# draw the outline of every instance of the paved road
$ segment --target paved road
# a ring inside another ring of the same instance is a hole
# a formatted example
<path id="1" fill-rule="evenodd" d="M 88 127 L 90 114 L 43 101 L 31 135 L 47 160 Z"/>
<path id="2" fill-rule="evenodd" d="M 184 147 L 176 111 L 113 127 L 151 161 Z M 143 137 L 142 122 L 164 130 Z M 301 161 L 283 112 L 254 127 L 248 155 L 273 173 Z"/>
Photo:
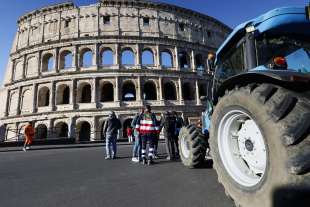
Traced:
<path id="1" fill-rule="evenodd" d="M 109 161 L 104 160 L 104 151 L 102 146 L 96 145 L 83 148 L 71 148 L 63 147 L 56 148 L 36 147 L 36 150 L 27 152 L 15 151 L 12 147 L 8 153 L 5 149 L 0 149 L 0 206 L 7 207 L 17 207 L 21 206 L 34 207 L 63 207 L 67 206 L 82 207 L 90 206 L 95 207 L 198 207 L 234 207 L 233 203 L 225 196 L 223 188 L 218 184 L 216 174 L 213 170 L 208 168 L 191 170 L 184 168 L 180 162 L 168 162 L 163 159 L 159 160 L 157 164 L 149 167 L 129 162 L 131 147 L 127 145 L 120 145 L 119 150 L 120 159 Z M 161 153 L 164 147 L 161 146 Z"/>

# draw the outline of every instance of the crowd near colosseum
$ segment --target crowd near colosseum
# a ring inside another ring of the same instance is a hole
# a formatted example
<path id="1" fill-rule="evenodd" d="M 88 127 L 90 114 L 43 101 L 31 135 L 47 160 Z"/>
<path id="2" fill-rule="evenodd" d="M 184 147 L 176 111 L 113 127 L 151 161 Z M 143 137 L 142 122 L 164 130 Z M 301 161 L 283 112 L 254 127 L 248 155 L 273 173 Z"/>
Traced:
<path id="1" fill-rule="evenodd" d="M 18 30 L 12 47 L 4 81 L 1 91 L 0 122 L 3 133 L 2 140 L 6 142 L 23 140 L 23 132 L 25 124 L 32 120 L 37 131 L 36 138 L 41 139 L 70 138 L 80 141 L 93 141 L 102 139 L 101 129 L 109 111 L 114 110 L 125 128 L 144 103 L 148 103 L 158 115 L 168 110 L 175 110 L 185 119 L 193 119 L 198 118 L 204 107 L 199 97 L 208 95 L 212 78 L 206 66 L 207 54 L 216 50 L 229 32 L 230 28 L 213 18 L 190 10 L 167 4 L 142 0 L 102 0 L 94 5 L 76 7 L 73 3 L 58 4 L 39 9 L 21 16 L 18 21 Z M 125 137 L 126 129 L 120 134 L 120 138 Z"/>

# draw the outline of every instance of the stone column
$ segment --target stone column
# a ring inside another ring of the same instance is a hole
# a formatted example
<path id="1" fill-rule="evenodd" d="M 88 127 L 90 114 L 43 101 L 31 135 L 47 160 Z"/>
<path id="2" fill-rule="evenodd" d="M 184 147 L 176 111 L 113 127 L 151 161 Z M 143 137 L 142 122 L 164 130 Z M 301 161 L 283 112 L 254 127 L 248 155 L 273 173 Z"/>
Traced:
<path id="1" fill-rule="evenodd" d="M 72 139 L 76 138 L 76 118 L 74 117 L 72 117 L 69 122 L 68 125 L 68 137 Z"/>
<path id="2" fill-rule="evenodd" d="M 97 104 L 97 95 L 98 85 L 97 80 L 95 77 L 92 81 L 92 90 L 91 99 L 91 103 Z"/>
<path id="3" fill-rule="evenodd" d="M 119 89 L 120 91 L 119 86 L 119 79 L 117 76 L 115 79 L 114 94 L 114 102 L 119 105 L 120 103 L 120 97 L 119 93 L 120 95 Z"/>
<path id="4" fill-rule="evenodd" d="M 21 113 L 21 100 L 23 97 L 22 91 L 22 87 L 20 87 L 19 86 L 18 91 L 19 97 L 18 95 L 19 99 L 18 97 L 18 102 L 16 110 L 16 115 L 20 115 Z"/>
<path id="5" fill-rule="evenodd" d="M 10 99 L 10 90 L 7 89 L 6 91 L 7 93 L 6 99 L 5 112 L 4 116 L 7 117 L 9 115 L 9 111 Z"/>
<path id="6" fill-rule="evenodd" d="M 73 106 L 74 109 L 76 106 L 76 97 L 77 93 L 76 95 L 77 82 L 74 78 L 72 81 L 72 84 L 70 96 L 70 102 Z"/>
<path id="7" fill-rule="evenodd" d="M 54 111 L 56 108 L 56 96 L 55 89 L 56 91 L 56 86 L 55 82 L 52 82 L 51 90 L 50 103 L 51 111 Z"/>
<path id="8" fill-rule="evenodd" d="M 184 103 L 183 95 L 182 90 L 182 82 L 181 78 L 179 78 L 178 83 L 179 87 L 178 85 L 179 93 L 179 101 L 182 106 Z"/>
<path id="9" fill-rule="evenodd" d="M 37 96 L 38 90 L 38 84 L 34 83 L 36 84 L 33 84 L 33 108 L 32 112 L 35 113 L 37 112 L 37 102 L 38 98 L 37 100 L 38 94 Z"/>
<path id="10" fill-rule="evenodd" d="M 201 103 L 199 91 L 199 85 L 198 80 L 195 81 L 196 95 L 196 101 L 197 105 L 201 105 Z"/>
<path id="11" fill-rule="evenodd" d="M 136 44 L 136 62 L 135 63 L 138 68 L 141 68 L 141 53 L 139 44 Z"/>
<path id="12" fill-rule="evenodd" d="M 76 71 L 80 70 L 79 69 L 79 50 L 78 46 L 75 46 L 74 51 L 73 63 Z"/>
<path id="13" fill-rule="evenodd" d="M 139 75 L 137 79 L 136 92 L 136 101 L 142 101 L 142 95 L 141 92 L 142 94 L 141 85 L 141 78 Z"/>
<path id="14" fill-rule="evenodd" d="M 115 48 L 114 61 L 115 65 L 120 65 L 120 59 L 119 61 L 120 56 L 119 51 L 119 44 L 115 44 Z"/>
<path id="15" fill-rule="evenodd" d="M 54 57 L 55 63 L 55 72 L 58 73 L 60 69 L 59 68 L 59 48 L 56 48 L 55 51 L 55 59 Z"/>
<path id="16" fill-rule="evenodd" d="M 163 85 L 162 87 L 163 83 L 162 85 L 163 82 L 162 77 L 159 77 L 159 84 L 158 91 L 159 89 L 158 93 L 159 91 L 158 96 L 158 97 L 162 104 L 164 102 L 163 93 Z"/>
<path id="17" fill-rule="evenodd" d="M 95 50 L 93 56 L 93 61 L 92 59 L 93 65 L 95 65 L 97 68 L 98 70 L 99 62 L 99 46 L 97 43 L 95 46 Z"/>
<path id="18" fill-rule="evenodd" d="M 38 64 L 38 76 L 41 76 L 42 70 L 41 71 L 42 59 L 42 51 L 39 51 Z"/>
<path id="19" fill-rule="evenodd" d="M 50 119 L 49 122 L 48 130 L 47 137 L 48 138 L 56 138 L 55 135 L 56 135 L 54 127 L 54 119 Z"/>
<path id="20" fill-rule="evenodd" d="M 23 58 L 23 69 L 22 78 L 25 79 L 26 77 L 26 70 L 27 62 L 26 55 L 24 55 Z"/>
<path id="21" fill-rule="evenodd" d="M 10 79 L 10 83 L 12 83 L 14 81 L 15 71 L 16 60 L 13 60 L 12 62 L 12 66 L 11 70 L 12 70 Z"/>
<path id="22" fill-rule="evenodd" d="M 156 65 L 159 69 L 161 66 L 161 57 L 160 48 L 158 44 L 156 47 L 156 55 L 155 53 L 156 61 Z"/>
<path id="23" fill-rule="evenodd" d="M 192 71 L 196 71 L 197 69 L 195 57 L 195 52 L 193 49 L 191 52 L 191 63 Z"/>
<path id="24" fill-rule="evenodd" d="M 179 48 L 175 47 L 175 61 L 174 65 L 176 69 L 176 70 L 180 70 L 179 62 L 179 58 L 178 49 Z"/>

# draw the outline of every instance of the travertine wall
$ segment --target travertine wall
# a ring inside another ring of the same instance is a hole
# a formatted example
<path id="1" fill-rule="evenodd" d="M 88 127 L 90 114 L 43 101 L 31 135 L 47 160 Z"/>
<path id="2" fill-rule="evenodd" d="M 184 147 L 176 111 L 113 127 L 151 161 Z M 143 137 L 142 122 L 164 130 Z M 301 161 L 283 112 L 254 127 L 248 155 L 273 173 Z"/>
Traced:
<path id="1" fill-rule="evenodd" d="M 139 0 L 102 0 L 96 4 L 87 6 L 77 7 L 70 3 L 61 4 L 40 9 L 32 12 L 21 17 L 18 22 L 18 30 L 12 48 L 3 88 L 0 92 L 2 99 L 0 111 L 1 122 L 7 127 L 6 141 L 15 141 L 23 138 L 19 135 L 27 121 L 34 120 L 35 126 L 43 132 L 37 135 L 38 138 L 47 138 L 70 137 L 79 140 L 100 140 L 102 124 L 106 118 L 108 111 L 114 110 L 126 125 L 142 105 L 147 103 L 153 105 L 154 111 L 159 114 L 167 110 L 176 110 L 185 118 L 199 116 L 204 104 L 199 100 L 199 96 L 207 94 L 212 78 L 206 68 L 206 57 L 209 52 L 214 52 L 231 29 L 213 18 L 185 9 L 170 5 Z M 130 51 L 134 58 L 134 65 L 127 65 L 121 62 L 125 50 Z M 113 55 L 113 64 L 103 64 L 107 50 Z M 152 64 L 144 64 L 143 56 L 146 52 L 150 53 L 153 59 Z M 166 66 L 162 59 L 163 55 L 169 56 L 173 64 Z M 85 66 L 84 59 L 87 53 L 92 57 L 92 64 Z M 70 66 L 66 66 L 65 58 L 71 56 Z M 126 98 L 127 93 L 134 94 L 133 98 Z"/>

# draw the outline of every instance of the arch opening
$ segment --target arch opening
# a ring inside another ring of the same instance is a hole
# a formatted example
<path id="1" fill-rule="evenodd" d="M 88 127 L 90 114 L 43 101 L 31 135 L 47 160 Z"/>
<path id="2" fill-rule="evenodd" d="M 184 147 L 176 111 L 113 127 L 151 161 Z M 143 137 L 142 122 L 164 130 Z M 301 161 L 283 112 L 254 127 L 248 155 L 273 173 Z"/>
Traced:
<path id="1" fill-rule="evenodd" d="M 71 52 L 69 51 L 65 51 L 61 53 L 60 58 L 60 69 L 65 69 L 72 68 L 73 66 L 73 56 Z"/>
<path id="2" fill-rule="evenodd" d="M 77 129 L 78 127 L 78 140 L 81 141 L 90 141 L 91 133 L 91 126 L 88 122 L 84 121 L 80 123 L 79 122 Z"/>
<path id="3" fill-rule="evenodd" d="M 60 122 L 56 124 L 55 129 L 57 138 L 68 138 L 68 125 L 64 122 Z"/>
<path id="4" fill-rule="evenodd" d="M 47 135 L 48 131 L 46 126 L 45 124 L 41 124 L 37 126 L 35 130 L 35 139 L 39 140 L 43 140 L 47 139 Z"/>
<path id="5" fill-rule="evenodd" d="M 101 56 L 101 64 L 102 66 L 106 66 L 113 65 L 114 63 L 114 59 L 113 55 L 114 55 L 112 50 L 110 49 L 106 49 L 102 51 Z"/>
<path id="6" fill-rule="evenodd" d="M 81 61 L 81 66 L 84 68 L 88 68 L 93 66 L 93 54 L 92 50 L 91 50 L 87 48 L 88 49 L 85 49 L 82 51 L 81 58 L 82 56 Z"/>
<path id="7" fill-rule="evenodd" d="M 177 100 L 177 94 L 175 84 L 171 82 L 166 82 L 164 85 L 164 89 L 163 93 L 165 101 L 166 100 Z"/>
<path id="8" fill-rule="evenodd" d="M 190 60 L 189 55 L 185 52 L 180 52 L 178 56 L 179 56 L 179 61 L 180 67 L 186 69 L 190 68 Z"/>
<path id="9" fill-rule="evenodd" d="M 39 90 L 38 97 L 38 107 L 44 107 L 49 106 L 50 98 L 50 91 L 48 87 L 43 87 Z"/>
<path id="10" fill-rule="evenodd" d="M 149 81 L 145 83 L 143 89 L 143 96 L 144 100 L 157 100 L 157 92 L 155 83 L 151 81 Z"/>
<path id="11" fill-rule="evenodd" d="M 55 65 L 54 62 L 54 58 L 53 54 L 48 53 L 49 54 L 45 54 L 43 57 L 42 66 L 42 72 L 48 72 L 54 70 Z"/>
<path id="12" fill-rule="evenodd" d="M 135 101 L 136 99 L 136 89 L 134 83 L 130 81 L 126 82 L 125 82 L 122 87 L 122 100 L 125 101 Z"/>
<path id="13" fill-rule="evenodd" d="M 186 101 L 190 101 L 195 100 L 195 92 L 193 87 L 192 84 L 188 83 L 183 83 L 182 85 L 183 99 Z"/>
<path id="14" fill-rule="evenodd" d="M 101 97 L 100 101 L 103 102 L 113 102 L 114 100 L 114 87 L 112 83 L 108 82 L 106 83 L 104 83 L 101 88 Z"/>
<path id="15" fill-rule="evenodd" d="M 61 85 L 58 87 L 56 99 L 56 104 L 58 105 L 62 105 L 69 104 L 70 100 L 70 90 L 69 86 L 65 85 Z"/>
<path id="16" fill-rule="evenodd" d="M 127 48 L 128 49 L 123 50 L 121 60 L 122 65 L 126 65 L 130 66 L 135 65 L 135 56 L 133 51 L 132 50 Z"/>
<path id="17" fill-rule="evenodd" d="M 153 66 L 154 64 L 154 56 L 153 52 L 149 49 L 147 49 L 143 51 L 142 54 L 142 65 L 147 66 Z"/>
<path id="18" fill-rule="evenodd" d="M 162 67 L 166 68 L 170 68 L 173 67 L 173 59 L 171 53 L 168 51 L 165 51 L 161 52 L 161 63 Z"/>
<path id="19" fill-rule="evenodd" d="M 81 84 L 81 86 L 80 86 L 78 91 L 79 95 L 78 98 L 78 103 L 91 103 L 92 96 L 91 85 L 87 83 L 83 83 L 85 84 Z"/>

